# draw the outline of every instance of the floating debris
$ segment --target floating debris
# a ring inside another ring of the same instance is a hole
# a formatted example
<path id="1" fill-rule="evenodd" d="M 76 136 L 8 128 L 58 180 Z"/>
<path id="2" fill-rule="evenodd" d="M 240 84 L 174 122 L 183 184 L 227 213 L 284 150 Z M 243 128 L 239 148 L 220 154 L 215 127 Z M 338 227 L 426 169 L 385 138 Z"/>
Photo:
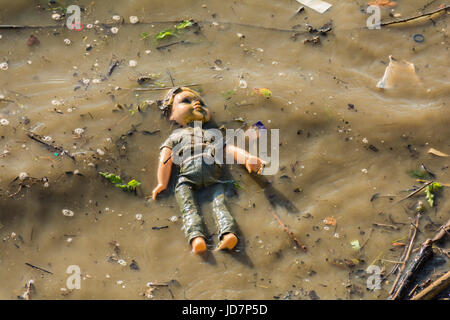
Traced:
<path id="1" fill-rule="evenodd" d="M 449 157 L 450 155 L 449 155 L 438 150 L 433 148 L 431 148 L 426 152 L 437 156 L 444 157 Z"/>
<path id="2" fill-rule="evenodd" d="M 119 15 L 114 15 L 113 17 L 112 15 L 112 20 L 116 21 L 120 21 L 121 20 L 121 16 Z"/>
<path id="3" fill-rule="evenodd" d="M 8 70 L 9 66 L 7 62 L 4 62 L 0 63 L 0 68 L 3 72 L 4 71 Z"/>
<path id="4" fill-rule="evenodd" d="M 143 217 L 143 215 L 139 213 L 137 214 L 136 214 L 135 218 L 136 216 L 136 220 L 141 221 Z"/>
<path id="5" fill-rule="evenodd" d="M 405 86 L 409 86 L 417 84 L 421 81 L 416 74 L 414 64 L 410 62 L 403 60 L 400 61 L 396 59 L 391 55 L 389 58 L 390 62 L 381 80 L 378 82 L 377 87 L 383 89 L 391 89 L 401 85 Z"/>
<path id="6" fill-rule="evenodd" d="M 26 180 L 29 176 L 26 172 L 21 172 L 19 175 L 19 179 L 22 181 Z"/>
<path id="7" fill-rule="evenodd" d="M 361 248 L 360 244 L 358 240 L 355 240 L 350 243 L 353 249 L 358 250 Z"/>
<path id="8" fill-rule="evenodd" d="M 117 27 L 113 27 L 110 29 L 111 33 L 116 34 L 120 31 L 119 30 Z"/>
<path id="9" fill-rule="evenodd" d="M 127 265 L 126 261 L 122 259 L 119 259 L 118 262 L 120 265 L 125 266 Z"/>
<path id="10" fill-rule="evenodd" d="M 74 212 L 71 210 L 67 209 L 63 209 L 62 212 L 64 216 L 70 217 L 74 216 Z"/>
<path id="11" fill-rule="evenodd" d="M 77 128 L 74 130 L 74 134 L 78 135 L 79 136 L 80 136 L 86 131 L 82 128 Z"/>
<path id="12" fill-rule="evenodd" d="M 137 65 L 137 61 L 135 60 L 130 60 L 129 62 L 129 66 L 132 67 L 136 67 Z"/>
<path id="13" fill-rule="evenodd" d="M 71 42 L 72 43 L 70 39 L 67 38 L 65 39 L 64 40 L 65 45 L 69 46 L 70 44 L 71 46 Z"/>
<path id="14" fill-rule="evenodd" d="M 30 47 L 35 45 L 39 45 L 40 43 L 39 39 L 35 36 L 34 35 L 30 35 L 30 36 L 27 41 L 26 44 Z"/>
<path id="15" fill-rule="evenodd" d="M 61 20 L 62 18 L 61 14 L 55 13 L 53 14 L 52 14 L 51 18 L 56 21 Z"/>
<path id="16" fill-rule="evenodd" d="M 332 6 L 331 4 L 321 0 L 295 0 L 301 4 L 306 6 L 322 14 L 326 11 Z"/>
<path id="17" fill-rule="evenodd" d="M 370 6 L 376 6 L 381 7 L 392 8 L 396 6 L 397 4 L 396 2 L 388 0 L 375 0 L 373 1 L 369 1 L 368 4 Z"/>
<path id="18" fill-rule="evenodd" d="M 9 125 L 9 121 L 7 119 L 3 118 L 1 119 L 0 120 L 0 125 L 5 126 Z"/>
<path id="19" fill-rule="evenodd" d="M 425 38 L 422 34 L 415 34 L 413 37 L 414 41 L 420 43 L 424 42 Z"/>
<path id="20" fill-rule="evenodd" d="M 139 20 L 137 16 L 130 16 L 129 19 L 131 24 L 135 24 L 139 22 Z"/>

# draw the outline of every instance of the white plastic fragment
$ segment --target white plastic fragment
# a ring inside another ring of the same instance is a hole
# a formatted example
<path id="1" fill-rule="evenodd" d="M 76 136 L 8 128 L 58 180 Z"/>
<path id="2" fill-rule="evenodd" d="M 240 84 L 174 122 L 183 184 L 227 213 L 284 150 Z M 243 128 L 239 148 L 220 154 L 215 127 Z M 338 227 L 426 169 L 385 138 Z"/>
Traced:
<path id="1" fill-rule="evenodd" d="M 1 119 L 0 120 L 0 125 L 5 126 L 9 125 L 9 121 L 7 119 L 3 118 Z"/>
<path id="2" fill-rule="evenodd" d="M 115 21 L 120 21 L 121 19 L 122 18 L 118 15 L 114 15 L 113 17 L 112 15 L 112 19 Z"/>
<path id="3" fill-rule="evenodd" d="M 98 149 L 96 150 L 99 155 L 102 156 L 106 153 L 102 150 L 100 149 Z"/>
<path id="4" fill-rule="evenodd" d="M 245 89 L 246 87 L 247 89 L 247 82 L 245 80 L 241 78 L 239 82 L 239 88 Z"/>
<path id="5" fill-rule="evenodd" d="M 0 69 L 4 71 L 8 70 L 9 66 L 7 62 L 3 62 L 1 63 L 0 64 Z"/>
<path id="6" fill-rule="evenodd" d="M 129 62 L 129 66 L 132 67 L 136 67 L 137 65 L 137 61 L 135 60 L 130 60 Z"/>
<path id="7" fill-rule="evenodd" d="M 76 128 L 74 131 L 74 133 L 78 135 L 82 135 L 83 134 L 85 130 L 82 128 Z"/>
<path id="8" fill-rule="evenodd" d="M 136 215 L 136 220 L 140 221 L 141 220 L 142 220 L 143 215 L 139 213 L 137 214 Z"/>
<path id="9" fill-rule="evenodd" d="M 405 60 L 398 60 L 394 58 L 390 55 L 389 57 L 390 61 L 388 66 L 386 67 L 385 72 L 381 80 L 377 83 L 377 87 L 383 89 L 391 89 L 400 86 L 408 87 L 409 86 L 418 84 L 420 81 L 416 73 L 414 64 Z"/>
<path id="10" fill-rule="evenodd" d="M 172 222 L 174 222 L 178 221 L 178 217 L 174 215 L 175 216 L 172 216 L 168 219 Z"/>
<path id="11" fill-rule="evenodd" d="M 62 212 L 64 216 L 70 217 L 74 216 L 74 212 L 71 210 L 67 209 L 63 209 Z"/>
<path id="12" fill-rule="evenodd" d="M 117 34 L 119 30 L 117 27 L 113 27 L 110 29 L 111 33 L 116 34 Z"/>
<path id="13" fill-rule="evenodd" d="M 135 24 L 139 22 L 139 20 L 137 16 L 130 16 L 129 19 L 131 24 Z"/>
<path id="14" fill-rule="evenodd" d="M 61 15 L 57 13 L 54 13 L 54 15 L 53 13 L 51 17 L 52 19 L 58 21 L 56 20 L 61 20 Z"/>
<path id="15" fill-rule="evenodd" d="M 326 11 L 332 6 L 330 3 L 320 0 L 295 0 L 301 4 L 306 6 L 322 14 Z"/>
<path id="16" fill-rule="evenodd" d="M 64 40 L 65 45 L 69 46 L 71 44 L 71 40 L 67 38 L 65 39 Z"/>
<path id="17" fill-rule="evenodd" d="M 119 262 L 118 263 L 123 266 L 126 266 L 127 264 L 125 260 L 121 259 L 117 261 Z"/>
<path id="18" fill-rule="evenodd" d="M 22 172 L 19 174 L 19 178 L 22 182 L 23 181 L 29 177 L 27 173 L 26 172 Z"/>

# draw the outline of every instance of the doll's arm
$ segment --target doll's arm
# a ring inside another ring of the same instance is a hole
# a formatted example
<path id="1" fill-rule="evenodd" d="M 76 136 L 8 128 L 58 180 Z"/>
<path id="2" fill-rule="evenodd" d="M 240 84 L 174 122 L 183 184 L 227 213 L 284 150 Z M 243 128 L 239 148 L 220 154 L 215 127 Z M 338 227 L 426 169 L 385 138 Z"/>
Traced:
<path id="1" fill-rule="evenodd" d="M 172 163 L 173 165 L 172 156 L 172 150 L 166 147 L 161 150 L 158 169 L 157 173 L 157 177 L 158 185 L 153 189 L 152 196 L 153 200 L 155 200 L 158 194 L 166 189 L 171 175 Z"/>
<path id="2" fill-rule="evenodd" d="M 261 159 L 252 155 L 248 152 L 245 150 L 233 145 L 226 145 L 226 149 L 225 150 L 227 154 L 232 154 L 234 158 L 234 160 L 238 162 L 239 163 L 244 163 L 246 168 L 250 174 L 252 172 L 257 172 L 257 174 L 261 174 L 263 167 L 264 169 L 265 162 Z"/>

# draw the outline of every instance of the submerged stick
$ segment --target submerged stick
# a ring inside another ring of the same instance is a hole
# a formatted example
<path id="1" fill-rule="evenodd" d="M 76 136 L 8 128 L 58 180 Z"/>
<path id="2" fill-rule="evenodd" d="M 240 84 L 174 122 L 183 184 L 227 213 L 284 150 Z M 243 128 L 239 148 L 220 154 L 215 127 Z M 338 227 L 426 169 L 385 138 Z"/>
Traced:
<path id="1" fill-rule="evenodd" d="M 418 272 L 429 259 L 433 256 L 432 243 L 431 239 L 427 239 L 422 245 L 418 254 L 414 258 L 407 271 L 403 274 L 401 278 L 397 289 L 389 298 L 392 300 L 402 299 L 407 292 L 406 291 Z"/>
<path id="2" fill-rule="evenodd" d="M 409 243 L 404 252 L 404 256 L 405 257 L 400 260 L 404 262 L 403 263 L 391 289 L 389 293 L 391 294 L 395 291 L 396 287 L 405 268 L 411 252 L 412 247 L 414 243 L 415 237 L 417 233 L 418 226 L 420 217 L 419 213 L 416 217 L 415 225 L 412 225 L 410 230 L 411 238 Z M 394 268 L 398 268 L 397 264 Z"/>
<path id="3" fill-rule="evenodd" d="M 424 185 L 418 189 L 409 194 L 405 197 L 399 200 L 397 203 L 409 198 L 415 195 L 423 190 L 428 186 L 432 184 L 435 181 L 430 181 L 428 182 Z"/>
<path id="4" fill-rule="evenodd" d="M 434 19 L 433 15 L 437 14 L 436 15 L 437 18 L 439 12 L 439 15 L 443 13 L 443 11 L 446 11 L 450 9 L 450 4 L 446 6 L 438 9 L 431 12 L 412 17 L 400 20 L 387 22 L 383 23 L 380 24 L 381 27 L 387 26 L 391 26 L 405 23 L 419 20 L 423 18 Z"/>
<path id="5" fill-rule="evenodd" d="M 411 300 L 429 300 L 431 299 L 450 286 L 450 271 L 447 271 L 446 273 L 420 292 L 411 298 Z"/>
<path id="6" fill-rule="evenodd" d="M 62 155 L 66 155 L 70 158 L 75 161 L 75 157 L 72 155 L 66 150 L 59 146 L 55 146 L 44 141 L 43 140 L 41 136 L 37 134 L 30 132 L 26 132 L 27 136 L 33 140 L 38 142 L 42 144 L 48 148 L 55 152 L 57 151 L 58 152 Z"/>
<path id="7" fill-rule="evenodd" d="M 274 210 L 270 210 L 277 221 L 283 228 L 283 229 L 296 244 L 305 252 L 307 251 L 307 248 L 297 239 L 293 233 L 288 227 L 281 219 L 278 214 L 276 214 Z"/>
<path id="8" fill-rule="evenodd" d="M 32 268 L 48 273 L 53 275 L 53 273 L 40 267 L 33 265 L 29 263 L 26 263 L 24 264 Z"/>

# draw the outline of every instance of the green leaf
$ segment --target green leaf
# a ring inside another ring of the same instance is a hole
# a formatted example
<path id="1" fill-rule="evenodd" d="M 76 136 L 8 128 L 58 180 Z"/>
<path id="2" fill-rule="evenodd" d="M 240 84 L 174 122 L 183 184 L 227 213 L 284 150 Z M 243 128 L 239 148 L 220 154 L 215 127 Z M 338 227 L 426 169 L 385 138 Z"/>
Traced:
<path id="1" fill-rule="evenodd" d="M 353 249 L 358 250 L 361 248 L 360 245 L 359 241 L 357 240 L 355 240 L 351 242 L 351 245 Z"/>
<path id="2" fill-rule="evenodd" d="M 108 173 L 100 172 L 98 173 L 107 179 L 111 182 L 115 184 L 122 184 L 124 183 L 120 176 L 117 176 L 111 173 Z"/>
<path id="3" fill-rule="evenodd" d="M 155 40 L 161 40 L 165 38 L 171 37 L 172 36 L 176 36 L 176 35 L 173 30 L 169 29 L 167 29 L 160 32 L 155 36 Z"/>
<path id="4" fill-rule="evenodd" d="M 130 188 L 134 188 L 133 189 L 141 185 L 142 184 L 138 181 L 134 179 L 130 181 L 127 186 Z"/>
<path id="5" fill-rule="evenodd" d="M 192 21 L 188 20 L 184 20 L 184 21 L 175 26 L 175 27 L 177 30 L 181 30 L 192 26 L 193 25 Z"/>
<path id="6" fill-rule="evenodd" d="M 432 207 L 434 206 L 434 197 L 435 195 L 442 187 L 443 186 L 436 182 L 434 182 L 425 188 L 426 198 L 431 208 Z"/>

